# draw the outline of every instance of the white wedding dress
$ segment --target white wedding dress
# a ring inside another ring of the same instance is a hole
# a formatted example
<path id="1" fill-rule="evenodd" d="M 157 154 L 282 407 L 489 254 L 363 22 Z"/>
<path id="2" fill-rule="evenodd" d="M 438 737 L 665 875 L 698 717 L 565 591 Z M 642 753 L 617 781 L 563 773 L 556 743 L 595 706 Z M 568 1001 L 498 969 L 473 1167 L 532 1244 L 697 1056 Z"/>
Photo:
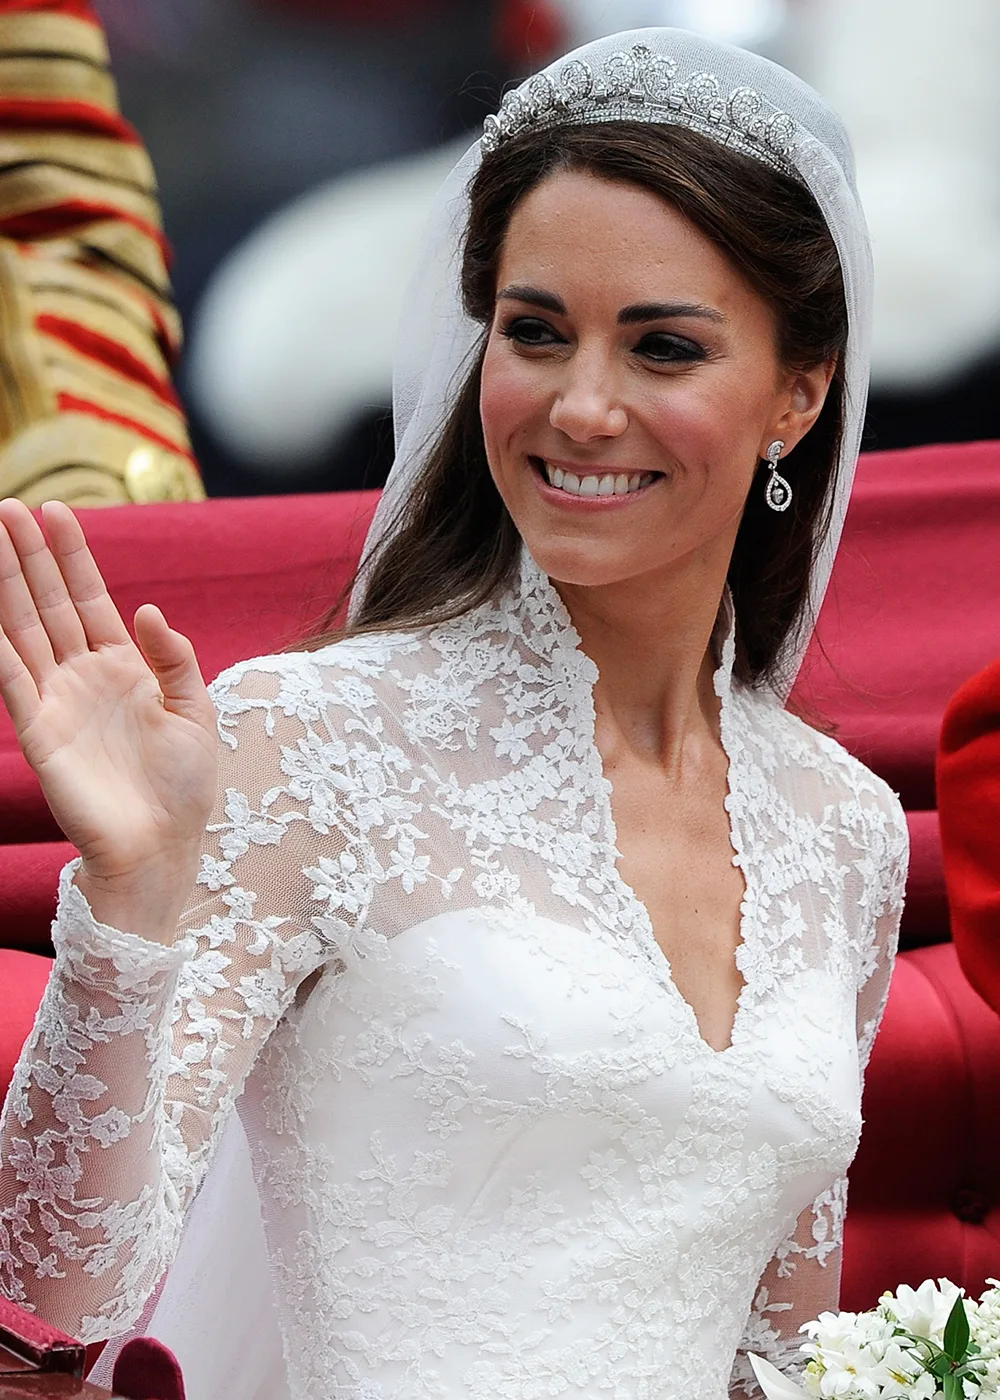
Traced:
<path id="1" fill-rule="evenodd" d="M 522 1400 L 553 1396 L 643 1400 L 717 1400 L 742 1390 L 741 1345 L 788 1363 L 800 1323 L 837 1301 L 845 1171 L 858 1144 L 862 1072 L 886 996 L 904 882 L 907 835 L 898 802 L 877 777 L 770 697 L 731 682 L 733 642 L 720 625 L 719 690 L 734 851 L 747 883 L 738 963 L 745 982 L 728 1049 L 710 1049 L 654 938 L 646 911 L 618 872 L 610 795 L 594 740 L 594 675 L 554 588 L 527 559 L 506 597 L 425 633 L 358 638 L 323 651 L 244 662 L 214 685 L 225 742 L 222 787 L 184 940 L 171 949 L 97 925 L 66 874 L 56 928 L 57 965 L 12 1088 L 4 1123 L 5 1194 L 0 1204 L 0 1286 L 31 1305 L 39 1276 L 58 1280 L 59 1321 L 93 1341 L 133 1325 L 178 1248 L 183 1220 L 236 1101 L 251 1153 L 284 1352 L 280 1388 L 294 1400 Z M 216 1282 L 203 1279 L 200 1325 L 208 1338 L 229 1286 L 221 1257 Z M 243 1337 L 216 1335 L 215 1344 L 253 1349 L 258 1318 L 242 1317 Z"/>

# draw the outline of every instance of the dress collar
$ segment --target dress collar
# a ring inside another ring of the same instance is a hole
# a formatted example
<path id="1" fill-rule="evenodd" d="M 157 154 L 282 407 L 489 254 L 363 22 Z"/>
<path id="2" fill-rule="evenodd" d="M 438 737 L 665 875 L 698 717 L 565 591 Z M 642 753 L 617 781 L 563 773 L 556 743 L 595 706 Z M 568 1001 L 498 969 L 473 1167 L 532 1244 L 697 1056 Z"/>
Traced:
<path id="1" fill-rule="evenodd" d="M 598 678 L 597 666 L 583 651 L 581 638 L 558 591 L 530 554 L 526 547 L 522 547 L 518 572 L 512 592 L 513 611 L 527 627 L 527 637 L 535 651 L 566 668 L 571 652 L 579 659 L 575 667 L 581 678 L 593 685 Z M 732 692 L 735 657 L 735 612 L 730 591 L 727 585 L 722 598 L 710 643 L 716 664 L 713 687 L 720 700 L 726 700 Z"/>

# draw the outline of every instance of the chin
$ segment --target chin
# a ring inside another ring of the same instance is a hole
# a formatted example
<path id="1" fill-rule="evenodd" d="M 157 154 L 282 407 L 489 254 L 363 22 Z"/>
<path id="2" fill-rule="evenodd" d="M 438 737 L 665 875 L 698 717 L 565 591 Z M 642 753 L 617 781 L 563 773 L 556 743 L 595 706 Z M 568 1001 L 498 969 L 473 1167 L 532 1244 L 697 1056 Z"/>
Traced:
<path id="1" fill-rule="evenodd" d="M 633 557 L 623 559 L 617 551 L 611 552 L 578 544 L 561 546 L 550 541 L 534 543 L 526 539 L 525 546 L 540 569 L 554 582 L 579 587 L 599 587 L 623 582 L 644 571 Z"/>

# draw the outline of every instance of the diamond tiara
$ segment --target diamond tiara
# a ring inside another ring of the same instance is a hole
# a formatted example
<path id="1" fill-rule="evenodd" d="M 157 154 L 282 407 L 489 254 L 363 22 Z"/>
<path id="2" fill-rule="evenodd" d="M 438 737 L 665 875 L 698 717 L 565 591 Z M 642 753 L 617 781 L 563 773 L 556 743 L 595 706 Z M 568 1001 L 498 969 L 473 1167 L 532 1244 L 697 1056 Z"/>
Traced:
<path id="1" fill-rule="evenodd" d="M 701 71 L 678 83 L 676 61 L 656 54 L 643 44 L 611 54 L 598 71 L 581 59 L 568 59 L 554 79 L 542 72 L 503 96 L 498 112 L 485 119 L 481 147 L 486 154 L 525 130 L 572 123 L 592 123 L 610 120 L 633 120 L 681 125 L 703 133 L 719 143 L 753 157 L 801 181 L 791 158 L 799 141 L 796 124 L 788 114 L 771 106 L 758 91 L 742 85 L 725 97 L 718 77 Z"/>

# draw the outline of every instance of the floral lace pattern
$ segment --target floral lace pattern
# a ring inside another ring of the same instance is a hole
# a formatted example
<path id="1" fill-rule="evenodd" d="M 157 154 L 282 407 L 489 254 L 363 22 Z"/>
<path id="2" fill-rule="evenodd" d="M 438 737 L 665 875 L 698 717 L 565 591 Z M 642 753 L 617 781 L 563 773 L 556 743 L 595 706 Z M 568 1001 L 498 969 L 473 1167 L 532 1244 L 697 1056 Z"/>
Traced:
<path id="1" fill-rule="evenodd" d="M 4 1111 L 0 1192 L 0 1287 L 90 1341 L 128 1328 L 175 1254 L 184 1215 L 235 1103 L 248 1132 L 295 1400 L 520 1400 L 551 1395 L 710 1400 L 752 1392 L 740 1342 L 785 1363 L 799 1323 L 837 1300 L 845 1173 L 860 1134 L 860 1079 L 886 997 L 905 873 L 906 829 L 896 798 L 860 764 L 763 695 L 731 684 L 732 640 L 718 670 L 733 846 L 746 881 L 738 964 L 745 983 L 729 1048 L 713 1051 L 674 984 L 644 908 L 618 872 L 609 788 L 594 741 L 593 668 L 554 591 L 528 559 L 511 594 L 427 633 L 360 638 L 319 653 L 266 658 L 236 666 L 214 685 L 224 746 L 224 789 L 207 832 L 198 888 L 179 943 L 169 950 L 95 924 L 66 872 L 55 933 L 58 962 Z"/>

